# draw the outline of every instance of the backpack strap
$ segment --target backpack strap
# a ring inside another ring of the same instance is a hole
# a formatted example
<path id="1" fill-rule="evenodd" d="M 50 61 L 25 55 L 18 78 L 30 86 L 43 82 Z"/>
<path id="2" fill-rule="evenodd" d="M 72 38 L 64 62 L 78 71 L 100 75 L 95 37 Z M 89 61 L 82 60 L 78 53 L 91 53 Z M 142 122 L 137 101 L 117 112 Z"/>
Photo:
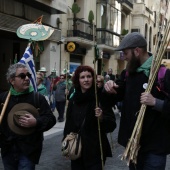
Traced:
<path id="1" fill-rule="evenodd" d="M 158 74 L 158 83 L 160 87 L 161 90 L 164 90 L 164 79 L 167 68 L 165 66 L 161 66 L 159 69 Z"/>
<path id="2" fill-rule="evenodd" d="M 164 79 L 167 68 L 164 66 L 160 66 L 158 73 L 158 80 L 159 88 L 160 90 L 164 90 Z M 128 71 L 125 72 L 124 80 L 126 81 L 126 80 L 128 76 Z"/>
<path id="3" fill-rule="evenodd" d="M 39 96 L 39 92 L 34 92 L 34 102 L 37 109 L 39 112 L 40 108 Z"/>

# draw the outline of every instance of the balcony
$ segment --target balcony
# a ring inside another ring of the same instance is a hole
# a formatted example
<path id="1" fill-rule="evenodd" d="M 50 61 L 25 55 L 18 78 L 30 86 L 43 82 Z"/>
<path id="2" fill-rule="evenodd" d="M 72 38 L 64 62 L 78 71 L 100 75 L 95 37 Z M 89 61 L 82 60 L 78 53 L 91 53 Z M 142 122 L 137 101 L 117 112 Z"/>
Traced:
<path id="1" fill-rule="evenodd" d="M 67 37 L 67 41 L 75 41 L 80 44 L 90 46 L 92 46 L 94 43 L 93 39 L 94 35 L 93 30 L 93 25 L 88 22 L 83 20 L 84 19 L 76 18 L 68 18 L 68 24 Z M 95 30 L 96 28 L 96 27 L 94 28 Z"/>
<path id="2" fill-rule="evenodd" d="M 133 6 L 133 12 L 131 12 L 135 15 L 146 15 L 144 16 L 149 17 L 151 15 L 153 15 L 153 11 L 151 11 L 151 9 L 147 7 L 146 6 L 144 3 L 135 3 Z"/>
<path id="3" fill-rule="evenodd" d="M 97 37 L 96 40 L 99 47 L 103 49 L 105 51 L 110 52 L 114 52 L 114 46 L 116 49 L 117 45 L 117 42 L 115 41 L 119 41 L 120 34 L 117 33 L 109 30 L 108 29 L 98 28 L 96 30 Z"/>
<path id="4" fill-rule="evenodd" d="M 150 10 L 147 6 L 146 9 L 146 10 L 149 14 L 153 15 L 153 11 L 151 11 L 151 8 Z"/>
<path id="5" fill-rule="evenodd" d="M 39 10 L 41 10 L 50 14 L 66 14 L 67 12 L 67 6 L 66 1 L 60 0 L 47 1 L 39 0 L 14 0 L 19 2 L 21 2 L 19 3 L 25 4 Z"/>
<path id="6" fill-rule="evenodd" d="M 68 30 L 67 32 L 67 36 L 70 37 L 79 37 L 89 40 L 93 41 L 93 35 L 91 35 L 85 32 L 83 32 L 79 30 Z"/>
<path id="7" fill-rule="evenodd" d="M 128 15 L 133 9 L 133 3 L 131 1 L 133 0 L 121 0 L 122 8 L 123 12 L 124 12 Z"/>

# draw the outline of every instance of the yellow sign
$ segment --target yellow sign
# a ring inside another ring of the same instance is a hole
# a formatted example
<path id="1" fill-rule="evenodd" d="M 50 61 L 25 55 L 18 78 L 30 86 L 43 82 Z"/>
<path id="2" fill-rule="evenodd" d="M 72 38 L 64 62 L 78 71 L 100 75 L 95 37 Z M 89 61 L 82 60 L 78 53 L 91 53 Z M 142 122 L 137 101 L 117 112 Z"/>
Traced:
<path id="1" fill-rule="evenodd" d="M 73 42 L 69 42 L 67 45 L 67 49 L 70 53 L 71 52 L 75 51 L 76 47 L 76 44 Z"/>

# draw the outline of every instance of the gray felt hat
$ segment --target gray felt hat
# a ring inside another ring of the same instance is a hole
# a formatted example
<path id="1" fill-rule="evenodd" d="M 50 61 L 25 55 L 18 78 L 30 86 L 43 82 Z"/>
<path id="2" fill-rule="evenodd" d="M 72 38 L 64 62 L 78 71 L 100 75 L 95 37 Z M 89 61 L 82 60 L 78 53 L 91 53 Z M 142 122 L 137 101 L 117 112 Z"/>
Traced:
<path id="1" fill-rule="evenodd" d="M 141 35 L 141 34 L 137 32 L 133 32 L 133 33 L 128 34 L 124 37 L 120 43 L 120 44 L 115 50 L 115 51 L 119 51 L 130 48 L 141 47 L 147 46 L 147 42 L 143 35 Z"/>
<path id="2" fill-rule="evenodd" d="M 23 135 L 28 135 L 36 131 L 35 127 L 24 127 L 20 125 L 22 124 L 19 124 L 19 120 L 20 116 L 24 116 L 26 114 L 32 114 L 36 119 L 39 115 L 39 113 L 37 109 L 32 105 L 28 103 L 18 103 L 20 104 L 16 104 L 11 110 L 8 115 L 8 125 L 11 130 L 16 134 Z"/>

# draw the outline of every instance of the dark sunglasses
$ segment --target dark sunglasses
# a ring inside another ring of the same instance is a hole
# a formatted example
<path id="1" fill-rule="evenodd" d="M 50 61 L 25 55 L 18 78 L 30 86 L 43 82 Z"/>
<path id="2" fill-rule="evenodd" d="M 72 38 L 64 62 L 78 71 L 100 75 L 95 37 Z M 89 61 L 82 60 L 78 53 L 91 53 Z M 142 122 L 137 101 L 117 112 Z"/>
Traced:
<path id="1" fill-rule="evenodd" d="M 31 78 L 31 74 L 29 72 L 25 74 L 23 73 L 21 73 L 18 75 L 14 77 L 20 77 L 21 79 L 25 79 L 27 75 L 28 78 Z"/>

